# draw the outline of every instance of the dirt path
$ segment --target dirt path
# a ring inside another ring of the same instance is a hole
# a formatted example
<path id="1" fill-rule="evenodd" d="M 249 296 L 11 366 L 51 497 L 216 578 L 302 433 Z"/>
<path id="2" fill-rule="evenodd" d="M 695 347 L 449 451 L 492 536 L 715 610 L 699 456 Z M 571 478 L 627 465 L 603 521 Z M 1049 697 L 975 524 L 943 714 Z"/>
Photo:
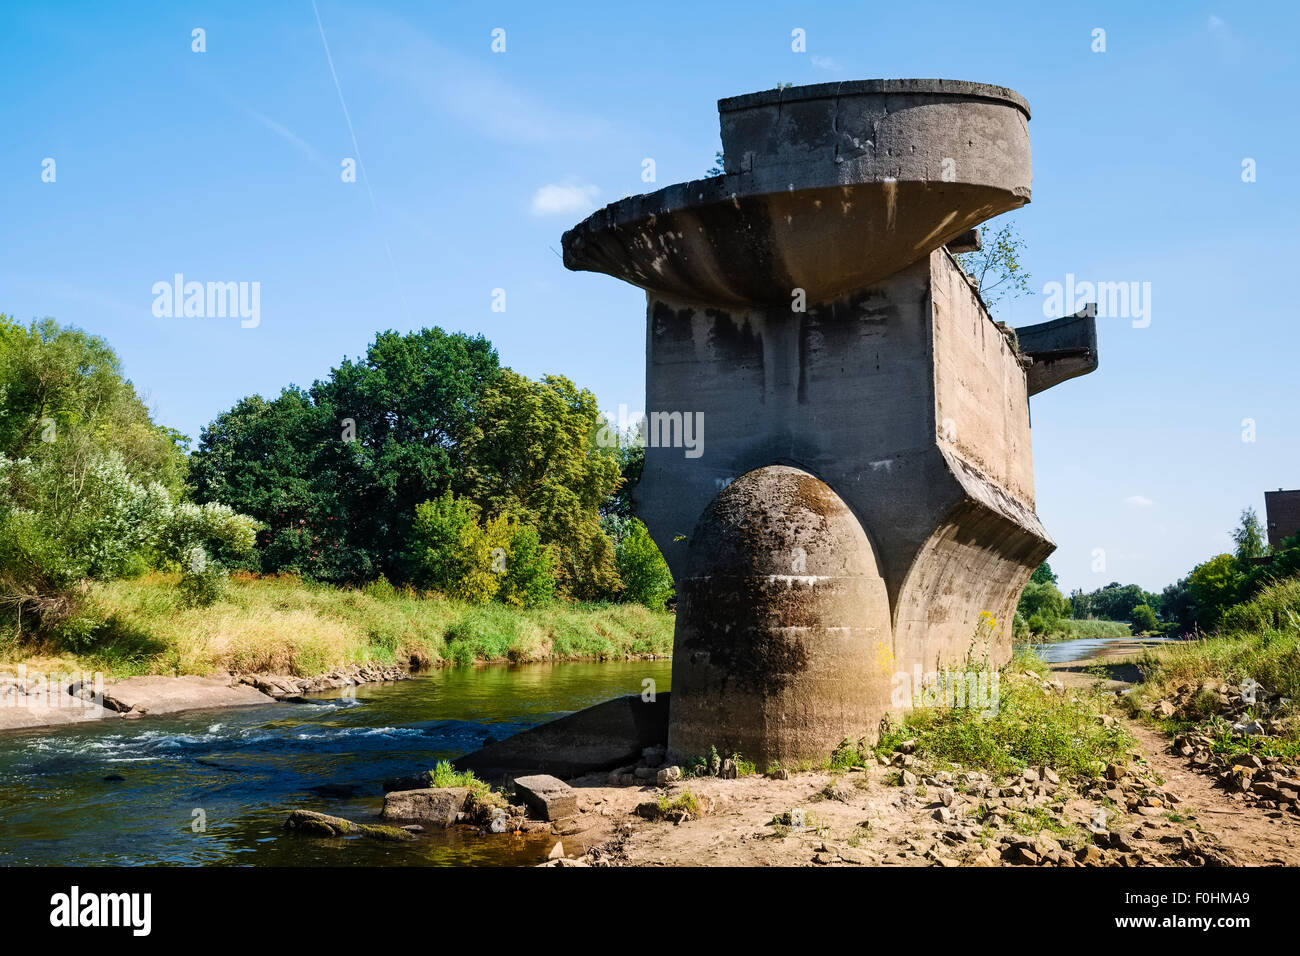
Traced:
<path id="1" fill-rule="evenodd" d="M 1128 727 L 1136 738 L 1153 771 L 1164 780 L 1167 790 L 1180 798 L 1178 809 L 1199 824 L 1201 830 L 1214 837 L 1232 854 L 1239 865 L 1275 865 L 1300 866 L 1300 815 L 1264 810 L 1216 786 L 1212 776 L 1193 770 L 1188 760 L 1171 752 L 1165 735 L 1141 723 L 1128 721 Z"/>
<path id="2" fill-rule="evenodd" d="M 1277 865 L 1300 866 L 1300 815 L 1259 808 L 1218 786 L 1214 777 L 1197 771 L 1190 761 L 1171 752 L 1169 738 L 1147 724 L 1126 718 L 1125 724 L 1136 739 L 1150 767 L 1165 783 L 1167 791 L 1178 798 L 1178 809 L 1181 814 L 1195 820 L 1202 832 L 1218 840 L 1232 855 L 1238 865 Z M 1091 686 L 1100 676 L 1106 689 L 1121 690 L 1132 686 L 1141 678 L 1133 662 L 1136 652 L 1103 654 L 1088 661 L 1050 665 L 1053 674 L 1067 686 Z"/>

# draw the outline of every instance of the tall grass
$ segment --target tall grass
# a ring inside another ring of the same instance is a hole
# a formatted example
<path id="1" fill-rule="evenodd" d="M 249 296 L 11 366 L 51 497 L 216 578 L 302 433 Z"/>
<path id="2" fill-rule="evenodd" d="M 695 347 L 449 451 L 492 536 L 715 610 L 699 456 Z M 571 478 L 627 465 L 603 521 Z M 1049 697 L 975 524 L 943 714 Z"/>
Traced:
<path id="1" fill-rule="evenodd" d="M 1016 634 L 1015 640 L 1030 643 L 1052 643 L 1077 639 L 1118 638 L 1131 636 L 1131 627 L 1126 623 L 1107 620 L 1062 618 L 1053 620 L 1048 624 L 1045 631 L 1037 635 L 1030 634 L 1027 630 Z"/>
<path id="2" fill-rule="evenodd" d="M 915 740 L 915 753 L 939 764 L 986 771 L 994 774 L 1019 773 L 1029 767 L 1052 767 L 1065 779 L 1099 778 L 1109 763 L 1126 761 L 1125 753 L 1134 740 L 1117 721 L 1106 727 L 1097 717 L 1106 709 L 1106 700 L 1098 693 L 1072 690 L 1068 695 L 1044 688 L 1041 678 L 1047 668 L 1033 652 L 1020 652 L 1000 676 L 996 712 L 990 713 L 968 708 L 917 708 L 906 713 L 901 723 L 883 732 L 875 751 L 888 757 L 902 740 Z M 1025 670 L 1038 674 L 1039 678 L 1022 676 Z"/>
<path id="3" fill-rule="evenodd" d="M 672 649 L 673 616 L 637 605 L 559 604 L 524 610 L 498 604 L 476 605 L 381 583 L 357 590 L 308 583 L 292 576 L 266 577 L 234 575 L 225 597 L 209 607 L 185 607 L 173 575 L 153 574 L 92 587 L 88 600 L 102 622 L 89 649 L 75 656 L 46 646 L 44 661 L 123 675 L 146 673 L 208 673 L 225 669 L 312 676 L 344 665 L 417 661 L 430 664 L 470 664 L 476 662 L 605 659 L 644 654 L 667 655 Z M 0 649 L 0 659 L 12 662 L 32 656 L 32 648 L 13 645 Z"/>
<path id="4" fill-rule="evenodd" d="M 1216 633 L 1200 640 L 1171 643 L 1145 653 L 1138 662 L 1147 678 L 1148 694 L 1161 694 L 1182 683 L 1200 684 L 1208 680 L 1223 680 L 1234 684 L 1250 677 L 1269 691 L 1300 701 L 1300 579 L 1288 579 L 1266 588 L 1249 601 L 1231 608 L 1225 613 L 1223 623 Z"/>

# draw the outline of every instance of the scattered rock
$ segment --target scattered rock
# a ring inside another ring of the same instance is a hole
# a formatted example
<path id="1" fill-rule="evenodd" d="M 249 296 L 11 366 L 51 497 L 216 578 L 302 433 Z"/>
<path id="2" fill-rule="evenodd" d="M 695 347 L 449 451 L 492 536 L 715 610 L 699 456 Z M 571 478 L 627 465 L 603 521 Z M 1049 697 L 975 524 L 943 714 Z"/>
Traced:
<path id="1" fill-rule="evenodd" d="M 659 770 L 657 776 L 657 784 L 661 787 L 666 787 L 682 779 L 682 772 L 680 766 L 671 766 Z"/>

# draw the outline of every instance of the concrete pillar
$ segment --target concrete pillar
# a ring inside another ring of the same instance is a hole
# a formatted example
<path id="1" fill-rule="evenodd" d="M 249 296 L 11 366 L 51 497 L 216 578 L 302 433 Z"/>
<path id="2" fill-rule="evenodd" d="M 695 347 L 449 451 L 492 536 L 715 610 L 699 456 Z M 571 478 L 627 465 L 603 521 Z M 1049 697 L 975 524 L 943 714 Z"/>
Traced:
<path id="1" fill-rule="evenodd" d="M 567 267 L 610 274 L 647 290 L 647 412 L 652 416 L 645 470 L 633 500 L 679 582 L 669 746 L 683 758 L 715 747 L 764 763 L 823 759 L 844 736 L 873 735 L 890 705 L 895 675 L 957 666 L 971 656 L 998 664 L 1010 654 L 1010 623 L 1019 591 L 1054 546 L 1034 513 L 1027 374 L 1034 361 L 991 316 L 944 244 L 968 236 L 972 226 L 1030 200 L 1029 106 L 1011 90 L 980 84 L 932 80 L 876 80 L 775 90 L 720 101 L 725 174 L 622 200 L 593 214 L 562 238 Z M 1071 359 L 1070 375 L 1095 368 L 1095 324 L 1037 335 L 1056 356 L 1061 337 L 1086 339 Z M 1034 379 L 1035 391 L 1064 377 L 1054 371 Z M 687 420 L 696 426 L 691 449 L 682 441 Z"/>

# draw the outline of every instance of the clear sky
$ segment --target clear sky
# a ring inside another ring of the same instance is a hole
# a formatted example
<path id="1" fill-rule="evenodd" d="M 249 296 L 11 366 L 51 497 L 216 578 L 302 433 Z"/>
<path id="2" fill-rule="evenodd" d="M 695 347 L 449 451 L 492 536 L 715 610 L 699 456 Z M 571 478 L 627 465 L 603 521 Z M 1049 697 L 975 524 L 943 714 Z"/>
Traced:
<path id="1" fill-rule="evenodd" d="M 1036 294 L 1005 305 L 998 316 L 1016 325 L 1042 321 L 1045 283 L 1081 280 L 1150 283 L 1150 325 L 1100 318 L 1101 370 L 1033 399 L 1037 510 L 1060 547 L 1051 560 L 1065 590 L 1121 580 L 1156 590 L 1222 549 L 1243 506 L 1263 511 L 1263 490 L 1300 486 L 1299 334 L 1295 301 L 1300 17 L 1295 4 L 1102 3 L 650 3 L 224 2 L 25 3 L 0 1 L 0 223 L 0 309 L 22 320 L 50 316 L 107 337 L 162 422 L 191 435 L 243 395 L 312 383 L 345 355 L 359 355 L 378 329 L 435 325 L 488 335 L 506 364 L 525 374 L 563 373 L 596 393 L 603 409 L 644 406 L 644 293 L 609 277 L 565 271 L 557 255 L 560 233 L 600 204 L 705 174 L 719 145 L 716 99 L 775 86 L 874 77 L 942 77 L 1010 85 L 1030 100 L 1035 173 L 1032 205 L 1016 213 Z M 260 324 L 244 329 L 238 319 L 155 317 L 153 285 L 179 272 L 189 281 L 259 282 Z M 342 161 L 360 156 L 357 182 L 343 182 Z M 657 183 L 642 182 L 643 159 L 655 159 Z M 806 52 L 792 51 L 792 30 L 806 31 Z M 506 290 L 506 311 L 492 311 L 493 289 Z M 496 28 L 505 31 L 505 52 L 491 50 Z M 1255 182 L 1243 182 L 1243 161 L 1254 160 Z M 1105 550 L 1105 571 L 1093 571 L 1094 549 Z"/>

